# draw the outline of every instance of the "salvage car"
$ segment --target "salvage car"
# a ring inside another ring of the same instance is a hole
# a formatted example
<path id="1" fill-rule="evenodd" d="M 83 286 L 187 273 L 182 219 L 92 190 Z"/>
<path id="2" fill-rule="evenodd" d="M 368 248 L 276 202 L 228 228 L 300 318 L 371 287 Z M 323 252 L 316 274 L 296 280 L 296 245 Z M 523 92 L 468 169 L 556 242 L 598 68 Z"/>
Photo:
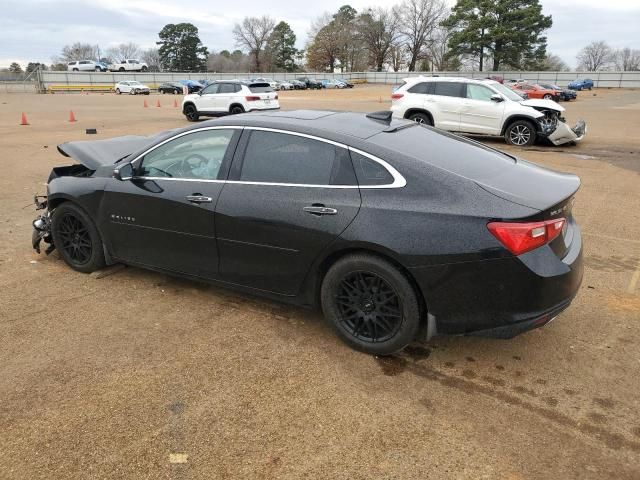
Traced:
<path id="1" fill-rule="evenodd" d="M 115 93 L 118 94 L 127 93 L 133 95 L 141 94 L 150 95 L 150 88 L 147 86 L 137 81 L 121 81 L 115 84 L 114 89 Z"/>
<path id="2" fill-rule="evenodd" d="M 164 94 L 168 93 L 175 94 L 182 94 L 184 90 L 184 86 L 178 82 L 164 82 L 158 86 L 158 92 Z"/>
<path id="3" fill-rule="evenodd" d="M 448 131 L 469 134 L 503 136 L 508 144 L 519 146 L 529 146 L 534 144 L 537 139 L 543 139 L 557 145 L 580 141 L 586 133 L 586 123 L 580 119 L 573 129 L 567 125 L 561 114 L 566 110 L 553 100 L 535 99 L 524 100 L 509 88 L 493 80 L 478 80 L 455 77 L 413 77 L 405 79 L 402 85 L 393 91 L 391 109 L 396 117 L 409 119 Z"/>
<path id="4" fill-rule="evenodd" d="M 117 262 L 209 282 L 290 303 L 321 308 L 333 329 L 352 347 L 378 356 L 397 352 L 417 338 L 427 339 L 436 334 L 479 335 L 507 338 L 546 324 L 568 307 L 582 282 L 582 234 L 571 212 L 580 178 L 546 169 L 470 140 L 406 120 L 392 119 L 392 112 L 359 113 L 320 111 L 283 111 L 226 117 L 148 137 L 130 136 L 94 141 L 76 141 L 58 145 L 59 152 L 79 163 L 54 168 L 48 179 L 46 199 L 36 199 L 43 212 L 34 222 L 33 245 L 38 252 L 43 241 L 49 254 L 54 248 L 72 269 L 87 273 Z"/>
<path id="5" fill-rule="evenodd" d="M 582 91 L 580 90 L 586 89 L 590 90 L 594 87 L 594 83 L 592 79 L 576 79 L 568 84 L 568 89 Z"/>
<path id="6" fill-rule="evenodd" d="M 559 100 L 568 101 L 577 99 L 577 92 L 573 90 L 567 88 L 563 88 L 555 84 L 550 83 L 546 83 L 542 82 L 544 83 L 539 83 L 540 86 L 544 88 L 557 91 L 559 96 Z"/>
<path id="7" fill-rule="evenodd" d="M 526 92 L 527 98 L 532 99 L 543 99 L 557 101 L 560 99 L 560 91 L 555 89 L 551 89 L 545 88 L 538 84 L 526 83 L 516 83 L 510 87 L 515 90 Z"/>

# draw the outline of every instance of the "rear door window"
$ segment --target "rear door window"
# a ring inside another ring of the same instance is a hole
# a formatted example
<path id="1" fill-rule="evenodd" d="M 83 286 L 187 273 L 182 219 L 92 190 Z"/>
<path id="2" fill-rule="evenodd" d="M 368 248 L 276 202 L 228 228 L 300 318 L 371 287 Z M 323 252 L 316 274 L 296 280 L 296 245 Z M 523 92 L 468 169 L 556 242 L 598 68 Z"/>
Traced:
<path id="1" fill-rule="evenodd" d="M 217 93 L 222 94 L 226 94 L 233 93 L 235 92 L 235 88 L 233 84 L 227 83 L 223 83 L 219 85 L 219 88 Z"/>
<path id="2" fill-rule="evenodd" d="M 464 84 L 460 82 L 435 82 L 434 94 L 436 95 L 452 97 L 462 97 L 464 90 Z"/>
<path id="3" fill-rule="evenodd" d="M 375 186 L 392 184 L 394 179 L 387 169 L 379 163 L 363 155 L 353 151 L 349 152 L 356 172 L 357 179 L 360 186 Z"/>
<path id="4" fill-rule="evenodd" d="M 244 155 L 239 180 L 249 182 L 312 185 L 343 185 L 347 184 L 356 185 L 356 180 L 345 149 L 325 142 L 296 135 L 275 132 L 252 130 Z"/>

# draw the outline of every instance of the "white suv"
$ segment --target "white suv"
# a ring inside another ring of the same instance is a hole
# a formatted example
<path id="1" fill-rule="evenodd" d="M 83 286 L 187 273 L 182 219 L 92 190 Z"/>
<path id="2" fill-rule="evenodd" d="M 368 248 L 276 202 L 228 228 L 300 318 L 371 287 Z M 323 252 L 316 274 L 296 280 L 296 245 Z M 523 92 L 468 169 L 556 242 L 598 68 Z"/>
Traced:
<path id="1" fill-rule="evenodd" d="M 455 132 L 473 134 L 503 136 L 509 144 L 520 146 L 531 146 L 537 137 L 545 138 L 557 145 L 581 140 L 586 132 L 586 124 L 580 120 L 572 130 L 561 115 L 565 109 L 554 101 L 548 100 L 524 100 L 512 90 L 493 80 L 479 80 L 451 77 L 416 77 L 405 79 L 404 83 L 392 93 L 392 108 L 393 117 L 409 119 L 445 130 Z"/>
<path id="2" fill-rule="evenodd" d="M 183 113 L 189 121 L 197 121 L 200 116 L 219 116 L 229 114 L 236 114 L 260 110 L 274 110 L 279 109 L 278 95 L 268 83 L 262 82 L 255 82 L 247 83 L 236 81 L 220 81 L 209 85 L 197 93 L 184 96 L 182 104 Z"/>

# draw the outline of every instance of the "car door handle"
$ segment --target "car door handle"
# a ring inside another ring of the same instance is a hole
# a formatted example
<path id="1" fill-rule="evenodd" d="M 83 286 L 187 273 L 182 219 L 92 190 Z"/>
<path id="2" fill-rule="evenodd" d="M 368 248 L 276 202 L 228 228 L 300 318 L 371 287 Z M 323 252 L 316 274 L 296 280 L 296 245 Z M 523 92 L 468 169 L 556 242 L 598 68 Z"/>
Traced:
<path id="1" fill-rule="evenodd" d="M 184 198 L 190 202 L 199 204 L 202 203 L 212 203 L 212 198 L 210 197 L 195 194 L 193 195 L 189 195 Z"/>
<path id="2" fill-rule="evenodd" d="M 320 216 L 321 215 L 335 215 L 339 212 L 337 209 L 326 207 L 322 205 L 314 205 L 308 206 L 303 208 L 304 211 L 311 214 Z"/>

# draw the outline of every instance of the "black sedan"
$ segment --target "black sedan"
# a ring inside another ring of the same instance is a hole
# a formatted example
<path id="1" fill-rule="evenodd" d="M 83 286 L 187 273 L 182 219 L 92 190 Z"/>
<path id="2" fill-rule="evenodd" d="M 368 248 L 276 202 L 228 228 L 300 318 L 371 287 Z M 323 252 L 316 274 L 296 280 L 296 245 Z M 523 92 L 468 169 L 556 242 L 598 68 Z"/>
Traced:
<path id="1" fill-rule="evenodd" d="M 353 347 L 372 354 L 388 354 L 398 351 L 417 338 L 427 339 L 436 334 L 473 334 L 507 338 L 547 323 L 569 306 L 582 280 L 582 239 L 572 213 L 573 200 L 580 183 L 576 176 L 554 172 L 469 140 L 405 120 L 392 120 L 390 111 L 371 114 L 319 111 L 285 111 L 225 117 L 150 137 L 129 136 L 106 140 L 69 142 L 57 147 L 62 154 L 80 163 L 53 168 L 48 181 L 48 198 L 36 204 L 46 211 L 34 221 L 33 247 L 39 251 L 43 240 L 49 253 L 54 247 L 74 270 L 87 273 L 118 262 L 198 279 L 300 305 L 320 307 L 336 332 Z"/>
<path id="2" fill-rule="evenodd" d="M 166 93 L 175 94 L 183 94 L 183 85 L 177 82 L 166 82 L 161 84 L 158 88 L 159 93 L 166 94 Z"/>
<path id="3" fill-rule="evenodd" d="M 298 77 L 296 80 L 305 84 L 307 89 L 322 89 L 323 87 L 322 82 L 312 79 L 308 77 Z"/>

